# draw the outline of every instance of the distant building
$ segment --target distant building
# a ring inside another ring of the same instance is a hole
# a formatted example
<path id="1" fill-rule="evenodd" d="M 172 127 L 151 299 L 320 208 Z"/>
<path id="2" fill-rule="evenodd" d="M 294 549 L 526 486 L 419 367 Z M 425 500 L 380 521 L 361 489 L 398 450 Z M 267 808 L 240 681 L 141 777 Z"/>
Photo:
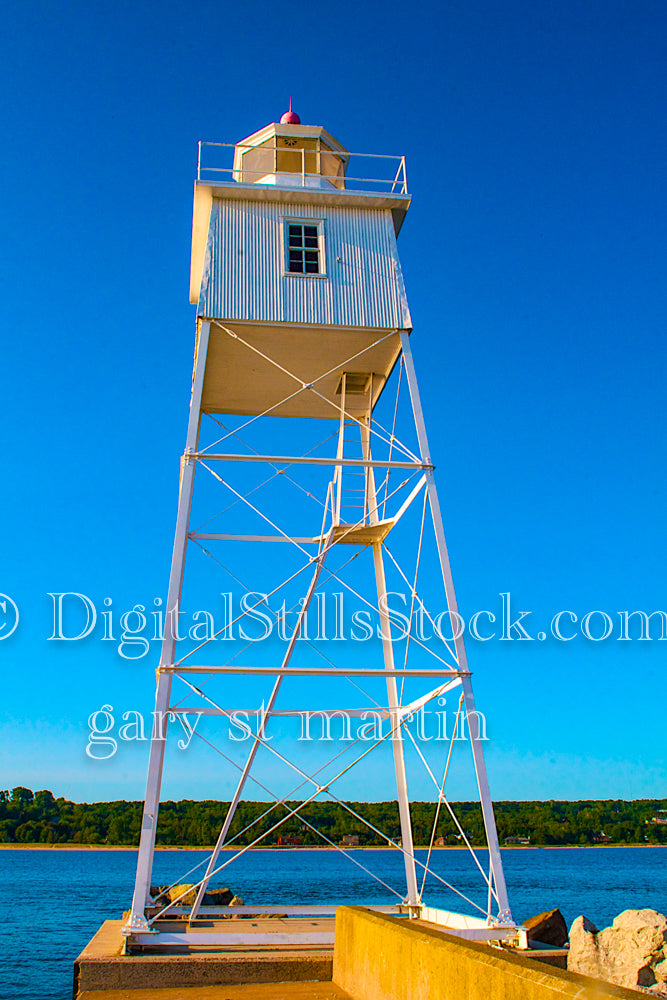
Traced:
<path id="1" fill-rule="evenodd" d="M 663 825 L 667 825 L 667 809 L 657 810 L 657 811 L 655 816 L 651 818 L 650 822 L 654 824 Z"/>
<path id="2" fill-rule="evenodd" d="M 592 840 L 596 843 L 610 843 L 612 839 L 611 837 L 602 831 L 594 836 Z"/>
<path id="3" fill-rule="evenodd" d="M 279 837 L 277 843 L 278 846 L 292 847 L 301 846 L 302 842 L 302 838 L 298 836 L 294 835 L 285 835 Z"/>
<path id="4" fill-rule="evenodd" d="M 358 835 L 345 835 L 342 839 L 340 846 L 349 847 L 358 847 L 360 842 Z"/>
<path id="5" fill-rule="evenodd" d="M 446 842 L 445 838 L 441 836 L 435 840 L 435 842 L 434 846 L 438 847 L 442 847 L 446 846 Z"/>
<path id="6" fill-rule="evenodd" d="M 504 844 L 508 846 L 526 846 L 530 844 L 530 837 L 510 836 L 510 837 L 505 838 Z"/>

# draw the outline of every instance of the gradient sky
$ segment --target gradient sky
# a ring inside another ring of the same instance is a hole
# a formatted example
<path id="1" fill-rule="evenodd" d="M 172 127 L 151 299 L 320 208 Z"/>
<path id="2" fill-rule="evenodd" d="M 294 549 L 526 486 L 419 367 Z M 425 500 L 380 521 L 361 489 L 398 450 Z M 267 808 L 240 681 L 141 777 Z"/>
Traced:
<path id="1" fill-rule="evenodd" d="M 471 642 L 469 652 L 478 703 L 489 719 L 488 761 L 494 798 L 667 797 L 665 642 L 618 642 L 618 610 L 667 610 L 665 579 L 665 98 L 667 15 L 663 4 L 646 0 L 421 3 L 254 4 L 149 2 L 4 3 L 0 35 L 3 136 L 0 156 L 3 362 L 0 371 L 4 457 L 0 500 L 3 531 L 0 589 L 21 607 L 20 628 L 0 646 L 5 688 L 0 709 L 2 786 L 22 784 L 78 799 L 141 798 L 144 785 L 146 746 L 128 745 L 106 764 L 86 758 L 87 716 L 104 702 L 148 712 L 152 704 L 156 655 L 131 664 L 94 638 L 80 643 L 50 643 L 51 592 L 78 591 L 123 610 L 165 594 L 175 514 L 178 462 L 185 438 L 195 311 L 188 303 L 191 201 L 198 138 L 233 142 L 281 116 L 291 95 L 304 123 L 322 124 L 352 150 L 406 154 L 413 204 L 398 243 L 415 327 L 413 342 L 461 611 L 499 610 L 502 591 L 542 629 L 557 610 L 604 610 L 617 629 L 605 642 Z M 170 794 L 215 797 L 201 768 L 194 774 L 179 760 Z M 360 798 L 393 796 L 390 785 L 371 794 L 362 780 L 348 791 Z"/>

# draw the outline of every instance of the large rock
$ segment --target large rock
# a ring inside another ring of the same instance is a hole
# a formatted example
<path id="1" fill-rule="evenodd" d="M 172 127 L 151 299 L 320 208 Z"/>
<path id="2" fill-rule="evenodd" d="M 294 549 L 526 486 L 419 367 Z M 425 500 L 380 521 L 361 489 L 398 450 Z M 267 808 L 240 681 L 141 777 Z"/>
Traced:
<path id="1" fill-rule="evenodd" d="M 611 926 L 600 931 L 585 917 L 577 917 L 570 930 L 570 949 L 568 957 L 568 970 L 583 974 L 622 986 L 634 988 L 644 987 L 659 995 L 667 978 L 667 917 L 651 909 L 625 911 L 615 918 Z"/>
<path id="2" fill-rule="evenodd" d="M 561 947 L 568 943 L 568 932 L 566 922 L 558 908 L 538 914 L 521 922 L 527 931 L 527 937 L 530 942 L 541 943 Z"/>
<path id="3" fill-rule="evenodd" d="M 166 886 L 151 886 L 150 892 L 153 898 L 160 896 L 160 902 L 163 906 L 167 901 L 172 902 L 184 893 L 183 897 L 178 900 L 178 905 L 192 905 L 197 897 L 198 886 L 184 883 L 172 887 Z M 230 888 L 212 889 L 208 888 L 201 903 L 205 906 L 218 906 L 240 905 L 231 903 L 235 899 L 239 899 Z"/>
<path id="4" fill-rule="evenodd" d="M 574 921 L 569 932 L 569 950 L 567 967 L 569 971 L 573 971 L 596 978 L 603 978 L 597 940 L 598 931 L 596 926 L 585 916 L 579 916 Z"/>
<path id="5" fill-rule="evenodd" d="M 188 906 L 194 904 L 197 894 L 197 888 L 192 884 L 180 884 L 174 886 L 169 889 L 167 895 L 170 902 L 177 902 L 178 905 Z"/>
<path id="6" fill-rule="evenodd" d="M 203 898 L 203 905 L 210 906 L 230 906 L 234 895 L 233 891 L 228 888 L 220 889 L 208 889 Z"/>
<path id="7" fill-rule="evenodd" d="M 233 900 L 239 898 L 235 896 L 234 892 L 228 888 L 220 889 L 208 889 L 204 895 L 201 905 L 212 906 L 216 906 L 239 905 L 233 903 Z M 189 905 L 193 904 L 196 898 L 198 887 L 190 884 L 182 884 L 172 887 L 169 891 L 169 898 L 171 902 L 184 892 L 187 894 L 179 901 L 181 905 Z"/>

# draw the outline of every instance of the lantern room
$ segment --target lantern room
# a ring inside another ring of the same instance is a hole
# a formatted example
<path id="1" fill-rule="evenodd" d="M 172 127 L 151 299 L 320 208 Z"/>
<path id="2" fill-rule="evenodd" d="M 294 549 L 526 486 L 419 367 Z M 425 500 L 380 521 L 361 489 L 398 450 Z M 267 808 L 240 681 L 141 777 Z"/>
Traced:
<path id="1" fill-rule="evenodd" d="M 332 188 L 344 189 L 348 158 L 346 149 L 321 126 L 302 125 L 298 116 L 292 110 L 290 101 L 290 110 L 283 115 L 279 123 L 272 123 L 249 136 L 236 145 L 234 158 L 233 179 L 238 182 L 319 188 L 328 189 Z"/>

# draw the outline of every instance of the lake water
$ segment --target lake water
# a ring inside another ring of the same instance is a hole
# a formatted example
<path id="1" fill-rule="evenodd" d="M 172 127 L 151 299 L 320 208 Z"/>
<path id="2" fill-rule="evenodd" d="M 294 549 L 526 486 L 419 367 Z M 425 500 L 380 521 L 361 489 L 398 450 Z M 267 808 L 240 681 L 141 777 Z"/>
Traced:
<path id="1" fill-rule="evenodd" d="M 73 961 L 105 919 L 118 919 L 131 900 L 136 851 L 48 850 L 0 850 L 3 975 L 7 1000 L 71 1000 Z M 558 905 L 568 923 L 583 912 L 601 928 L 623 909 L 649 907 L 667 913 L 667 849 L 643 847 L 639 848 L 541 849 L 504 850 L 503 860 L 514 918 L 519 920 Z M 341 853 L 303 850 L 279 851 L 255 850 L 244 855 L 215 881 L 215 885 L 227 885 L 243 896 L 246 904 L 353 903 L 385 903 L 397 901 Z M 438 851 L 432 860 L 433 869 L 479 904 L 484 902 L 473 861 L 464 851 Z M 399 852 L 366 850 L 348 852 L 387 883 L 400 891 L 403 866 Z M 162 884 L 180 879 L 187 870 L 205 857 L 203 852 L 160 851 L 156 856 L 154 882 Z M 475 912 L 435 880 L 427 883 L 426 900 L 433 905 Z"/>

